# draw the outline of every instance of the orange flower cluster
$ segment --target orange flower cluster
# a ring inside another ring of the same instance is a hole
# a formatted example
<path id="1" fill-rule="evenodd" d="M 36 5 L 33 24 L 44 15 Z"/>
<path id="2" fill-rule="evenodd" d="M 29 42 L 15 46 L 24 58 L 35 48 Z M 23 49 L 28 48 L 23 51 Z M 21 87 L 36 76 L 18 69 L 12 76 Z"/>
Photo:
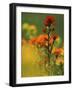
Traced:
<path id="1" fill-rule="evenodd" d="M 42 46 L 44 46 L 45 45 L 47 40 L 48 40 L 48 35 L 47 34 L 43 34 L 39 36 L 39 37 L 31 39 L 29 42 L 32 44 L 38 44 Z"/>
<path id="2" fill-rule="evenodd" d="M 60 37 L 57 35 L 52 35 L 49 40 L 48 42 L 48 35 L 46 34 L 41 34 L 43 35 L 39 35 L 39 37 L 33 38 L 30 40 L 29 39 L 29 43 L 34 44 L 38 44 L 42 46 L 48 46 L 49 43 L 49 45 L 53 44 L 54 40 L 58 39 Z"/>
<path id="3" fill-rule="evenodd" d="M 64 53 L 64 49 L 62 48 L 56 48 L 52 50 L 52 54 L 53 53 L 56 55 L 63 55 Z"/>
<path id="4" fill-rule="evenodd" d="M 44 35 L 40 35 L 37 39 L 36 42 L 41 45 L 45 45 L 45 44 L 48 39 L 48 35 L 46 34 L 42 34 Z"/>

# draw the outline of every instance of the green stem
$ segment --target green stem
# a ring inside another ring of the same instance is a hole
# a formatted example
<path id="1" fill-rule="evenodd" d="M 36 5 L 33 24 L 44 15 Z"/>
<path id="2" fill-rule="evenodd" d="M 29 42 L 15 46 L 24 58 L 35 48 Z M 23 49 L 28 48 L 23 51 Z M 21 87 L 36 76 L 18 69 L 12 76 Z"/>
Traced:
<path id="1" fill-rule="evenodd" d="M 48 36 L 48 56 L 49 60 L 48 64 L 50 64 L 50 47 L 49 43 L 51 30 L 50 31 L 50 27 L 49 25 Z"/>

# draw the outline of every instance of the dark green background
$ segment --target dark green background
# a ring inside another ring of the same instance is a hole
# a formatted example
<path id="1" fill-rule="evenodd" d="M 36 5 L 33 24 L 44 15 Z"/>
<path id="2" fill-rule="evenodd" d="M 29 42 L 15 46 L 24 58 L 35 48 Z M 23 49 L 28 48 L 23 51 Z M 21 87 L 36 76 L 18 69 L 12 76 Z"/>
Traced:
<path id="1" fill-rule="evenodd" d="M 64 37 L 64 15 L 62 14 L 50 14 L 36 13 L 30 13 L 22 12 L 21 15 L 22 20 L 21 18 L 22 25 L 23 23 L 27 23 L 36 25 L 38 31 L 38 35 L 42 33 L 42 30 L 46 27 L 44 25 L 44 21 L 47 15 L 48 17 L 49 15 L 52 16 L 54 16 L 56 21 L 55 29 L 57 34 L 62 38 L 63 41 Z"/>

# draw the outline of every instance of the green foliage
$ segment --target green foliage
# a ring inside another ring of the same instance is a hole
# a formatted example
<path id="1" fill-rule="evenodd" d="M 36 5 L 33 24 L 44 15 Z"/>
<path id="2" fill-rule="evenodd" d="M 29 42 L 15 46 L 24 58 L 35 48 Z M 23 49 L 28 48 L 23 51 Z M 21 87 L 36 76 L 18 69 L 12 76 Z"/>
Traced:
<path id="1" fill-rule="evenodd" d="M 56 41 L 55 39 L 54 46 L 57 47 L 61 47 L 62 41 L 61 37 L 58 38 L 60 39 Z"/>

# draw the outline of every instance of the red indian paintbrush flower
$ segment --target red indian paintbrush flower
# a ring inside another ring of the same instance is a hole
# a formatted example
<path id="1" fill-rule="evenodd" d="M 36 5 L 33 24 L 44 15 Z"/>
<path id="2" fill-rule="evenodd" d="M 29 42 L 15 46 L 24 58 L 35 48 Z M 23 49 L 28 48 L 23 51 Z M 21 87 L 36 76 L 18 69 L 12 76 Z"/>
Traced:
<path id="1" fill-rule="evenodd" d="M 45 26 L 49 26 L 54 23 L 55 20 L 53 16 L 47 16 L 44 22 Z"/>

